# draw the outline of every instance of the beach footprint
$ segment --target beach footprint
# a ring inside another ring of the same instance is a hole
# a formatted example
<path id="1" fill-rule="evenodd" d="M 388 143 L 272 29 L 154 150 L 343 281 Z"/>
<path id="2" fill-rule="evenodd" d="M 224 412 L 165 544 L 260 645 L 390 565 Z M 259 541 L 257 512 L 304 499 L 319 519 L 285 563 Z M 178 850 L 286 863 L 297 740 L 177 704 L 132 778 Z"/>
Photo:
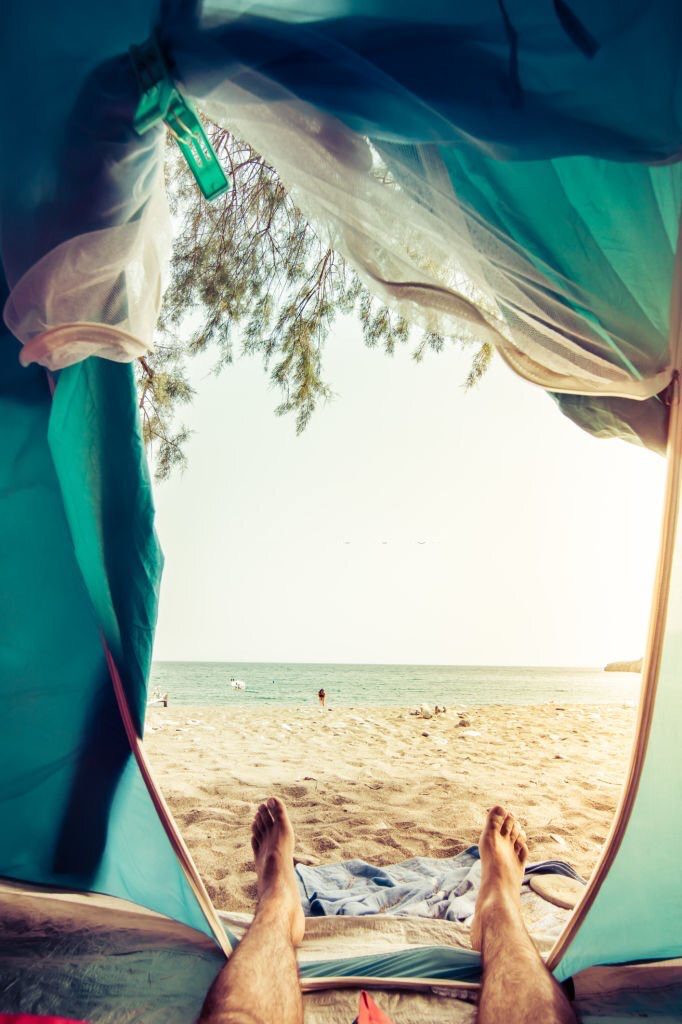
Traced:
<path id="1" fill-rule="evenodd" d="M 317 852 L 324 853 L 340 849 L 340 843 L 328 836 L 313 837 L 313 844 Z"/>
<path id="2" fill-rule="evenodd" d="M 286 785 L 281 787 L 281 791 L 288 802 L 294 803 L 307 797 L 309 790 L 309 786 L 293 784 L 294 785 Z"/>

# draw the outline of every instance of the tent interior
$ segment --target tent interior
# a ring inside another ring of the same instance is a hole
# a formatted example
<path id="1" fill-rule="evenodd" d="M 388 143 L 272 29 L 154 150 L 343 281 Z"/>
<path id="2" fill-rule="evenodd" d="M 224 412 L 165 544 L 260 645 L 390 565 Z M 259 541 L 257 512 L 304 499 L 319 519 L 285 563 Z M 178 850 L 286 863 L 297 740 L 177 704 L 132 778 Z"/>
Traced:
<path id="1" fill-rule="evenodd" d="M 3 326 L 0 347 L 0 552 L 1 794 L 0 1012 L 58 1013 L 94 1021 L 191 1021 L 246 921 L 216 912 L 148 769 L 142 739 L 162 563 L 132 364 L 152 346 L 170 234 L 163 173 L 166 124 L 180 142 L 207 196 L 224 187 L 189 104 L 252 145 L 275 168 L 301 210 L 379 298 L 428 330 L 489 341 L 516 373 L 551 393 L 564 413 L 596 436 L 625 438 L 667 455 L 668 469 L 659 561 L 632 758 L 613 828 L 582 898 L 543 950 L 557 979 L 574 985 L 583 1020 L 678 1019 L 682 996 L 682 915 L 678 855 L 682 782 L 676 755 L 682 715 L 682 538 L 677 531 L 682 453 L 679 231 L 682 197 L 679 61 L 682 11 L 674 0 L 596 6 L 581 2 L 373 4 L 273 0 L 269 3 L 124 0 L 115 4 L 10 2 L 3 10 L 5 118 L 12 147 L 0 169 Z M 353 1020 L 358 988 L 379 988 L 395 1020 L 473 1020 L 480 961 L 447 922 L 381 918 L 313 920 L 300 956 L 308 1020 Z"/>

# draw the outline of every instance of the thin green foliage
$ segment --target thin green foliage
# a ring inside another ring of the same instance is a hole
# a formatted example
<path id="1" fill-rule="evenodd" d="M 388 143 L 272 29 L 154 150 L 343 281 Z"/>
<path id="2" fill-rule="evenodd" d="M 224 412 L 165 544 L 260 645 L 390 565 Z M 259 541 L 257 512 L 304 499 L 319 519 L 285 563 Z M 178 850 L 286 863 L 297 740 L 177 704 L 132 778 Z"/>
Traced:
<path id="1" fill-rule="evenodd" d="M 304 430 L 320 403 L 330 399 L 332 392 L 323 375 L 322 356 L 331 327 L 339 315 L 354 313 L 359 317 L 365 343 L 390 355 L 411 339 L 408 321 L 375 300 L 346 262 L 317 235 L 294 204 L 274 170 L 257 153 L 223 129 L 211 127 L 211 138 L 233 186 L 213 204 L 205 202 L 179 155 L 170 147 L 166 174 L 167 188 L 176 229 L 171 262 L 171 279 L 165 294 L 155 351 L 139 363 L 138 376 L 145 441 L 153 448 L 156 478 L 165 479 L 186 465 L 185 446 L 191 432 L 174 424 L 180 407 L 192 402 L 193 392 L 188 382 L 188 362 L 193 356 L 211 351 L 215 372 L 220 372 L 240 355 L 258 356 L 281 397 L 275 412 L 294 415 L 297 433 Z M 438 334 L 414 331 L 418 338 L 414 358 L 419 362 L 427 351 L 441 352 L 446 340 Z M 489 363 L 491 348 L 483 344 L 476 353 L 466 386 L 476 383 Z"/>

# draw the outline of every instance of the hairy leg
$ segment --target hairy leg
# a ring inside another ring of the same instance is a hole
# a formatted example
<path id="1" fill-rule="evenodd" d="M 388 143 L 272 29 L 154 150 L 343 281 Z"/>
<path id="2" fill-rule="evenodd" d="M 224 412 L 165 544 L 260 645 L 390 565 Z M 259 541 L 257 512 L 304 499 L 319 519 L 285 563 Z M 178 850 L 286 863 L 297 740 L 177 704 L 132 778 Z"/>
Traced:
<path id="1" fill-rule="evenodd" d="M 259 807 L 252 828 L 252 843 L 258 880 L 258 904 L 253 923 L 213 985 L 206 999 L 199 1024 L 303 1024 L 303 1010 L 294 948 L 303 940 L 304 922 L 293 867 L 294 833 L 284 805 L 279 799 L 272 798 Z"/>
<path id="2" fill-rule="evenodd" d="M 576 1018 L 568 1001 L 557 983 L 545 967 L 527 932 L 521 916 L 520 889 L 528 853 L 523 832 L 515 817 L 497 805 L 489 813 L 479 844 L 482 866 L 482 879 L 472 930 L 472 945 L 481 950 L 483 965 L 483 984 L 479 1003 L 478 1024 L 576 1024 Z"/>

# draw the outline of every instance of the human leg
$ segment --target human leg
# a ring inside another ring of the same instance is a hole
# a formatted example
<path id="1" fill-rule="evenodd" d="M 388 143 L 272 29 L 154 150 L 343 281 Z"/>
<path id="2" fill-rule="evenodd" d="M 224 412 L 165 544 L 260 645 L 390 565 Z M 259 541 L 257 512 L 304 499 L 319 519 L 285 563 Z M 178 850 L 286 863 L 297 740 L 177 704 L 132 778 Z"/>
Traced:
<path id="1" fill-rule="evenodd" d="M 576 1024 L 576 1017 L 562 990 L 544 965 L 523 924 L 520 903 L 520 888 L 528 852 L 523 831 L 513 815 L 496 805 L 489 813 L 479 843 L 482 870 L 480 891 L 472 929 L 472 945 L 481 951 L 483 966 L 483 978 L 477 1024 Z"/>
<path id="2" fill-rule="evenodd" d="M 258 881 L 258 904 L 253 923 L 211 988 L 203 1008 L 199 1024 L 303 1024 L 302 1000 L 294 948 L 302 941 L 305 923 L 300 903 L 293 867 L 294 833 L 283 803 L 274 797 L 259 807 L 252 828 L 252 841 Z"/>

